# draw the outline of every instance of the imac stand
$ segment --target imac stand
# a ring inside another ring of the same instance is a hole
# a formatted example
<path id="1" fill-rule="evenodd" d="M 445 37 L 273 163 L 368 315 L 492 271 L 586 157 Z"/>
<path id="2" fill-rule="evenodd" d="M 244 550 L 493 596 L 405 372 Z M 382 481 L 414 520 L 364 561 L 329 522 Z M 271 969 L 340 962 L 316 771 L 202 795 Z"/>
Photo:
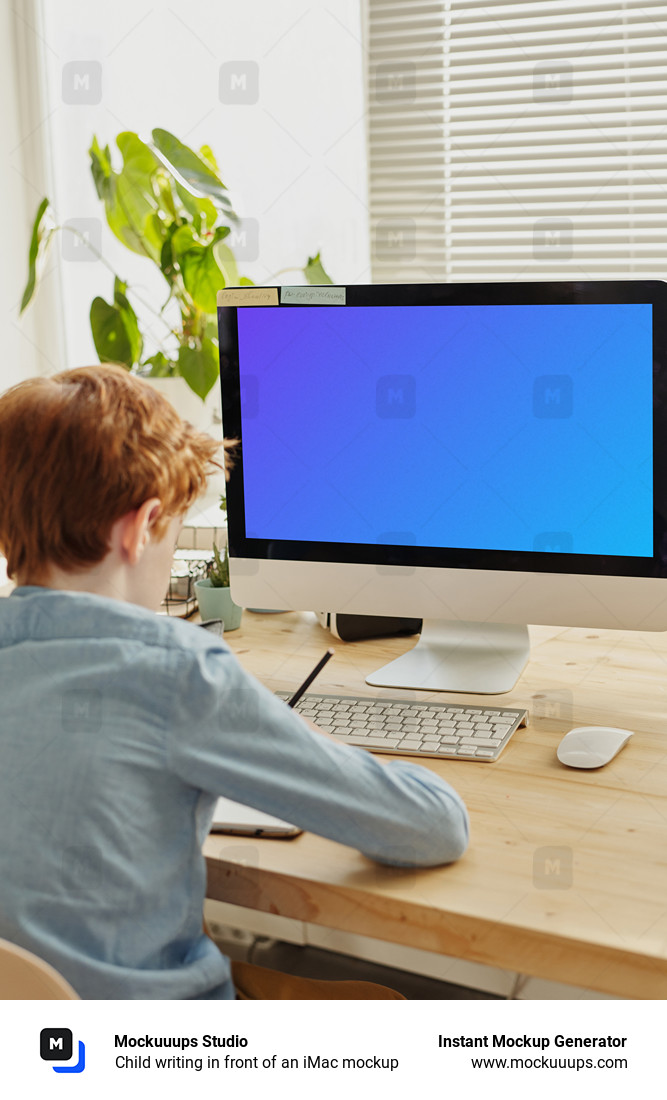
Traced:
<path id="1" fill-rule="evenodd" d="M 441 620 L 424 620 L 420 639 L 414 648 L 367 677 L 366 682 L 372 686 L 431 691 L 444 691 L 487 694 L 501 694 L 512 690 L 531 653 L 527 626 L 494 623 L 456 622 Z"/>

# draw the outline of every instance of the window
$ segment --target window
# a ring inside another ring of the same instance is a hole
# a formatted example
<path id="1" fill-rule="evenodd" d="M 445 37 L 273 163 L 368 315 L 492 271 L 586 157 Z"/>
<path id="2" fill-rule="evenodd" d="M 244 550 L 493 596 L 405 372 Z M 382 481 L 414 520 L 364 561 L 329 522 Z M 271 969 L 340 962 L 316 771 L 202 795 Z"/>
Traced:
<path id="1" fill-rule="evenodd" d="M 667 116 L 667 68 L 663 63 L 667 38 L 667 4 L 653 0 L 515 0 L 503 4 L 479 0 L 366 0 L 367 90 L 369 109 L 369 176 L 373 271 L 375 281 L 467 281 L 614 278 L 664 278 L 667 267 Z"/>

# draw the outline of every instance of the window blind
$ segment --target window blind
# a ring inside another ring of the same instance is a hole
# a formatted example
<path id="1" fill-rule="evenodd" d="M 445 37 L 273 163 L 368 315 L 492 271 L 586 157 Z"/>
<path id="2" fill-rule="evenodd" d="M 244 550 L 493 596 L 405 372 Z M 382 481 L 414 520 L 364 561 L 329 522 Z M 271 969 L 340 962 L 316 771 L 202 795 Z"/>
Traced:
<path id="1" fill-rule="evenodd" d="M 515 0 L 501 4 L 483 0 L 366 0 L 365 25 L 367 56 L 369 176 L 373 277 L 376 281 L 471 281 L 637 277 L 667 277 L 667 4 L 662 0 Z"/>

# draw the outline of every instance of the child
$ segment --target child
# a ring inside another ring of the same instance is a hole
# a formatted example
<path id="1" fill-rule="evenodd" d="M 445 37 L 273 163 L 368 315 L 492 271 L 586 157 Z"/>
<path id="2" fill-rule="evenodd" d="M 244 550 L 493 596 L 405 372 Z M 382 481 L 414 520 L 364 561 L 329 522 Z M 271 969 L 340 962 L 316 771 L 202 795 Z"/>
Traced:
<path id="1" fill-rule="evenodd" d="M 83 998 L 228 999 L 236 995 L 229 962 L 201 929 L 206 872 L 201 852 L 217 796 L 225 795 L 363 852 L 370 859 L 399 866 L 429 866 L 459 859 L 467 845 L 468 818 L 460 797 L 431 771 L 406 761 L 384 763 L 362 750 L 339 744 L 315 730 L 243 670 L 222 640 L 189 624 L 154 614 L 166 590 L 174 548 L 184 513 L 203 490 L 220 445 L 182 420 L 154 388 L 114 366 L 78 369 L 20 384 L 0 397 L 0 547 L 17 587 L 0 605 L 0 936 L 37 953 L 57 968 Z"/>

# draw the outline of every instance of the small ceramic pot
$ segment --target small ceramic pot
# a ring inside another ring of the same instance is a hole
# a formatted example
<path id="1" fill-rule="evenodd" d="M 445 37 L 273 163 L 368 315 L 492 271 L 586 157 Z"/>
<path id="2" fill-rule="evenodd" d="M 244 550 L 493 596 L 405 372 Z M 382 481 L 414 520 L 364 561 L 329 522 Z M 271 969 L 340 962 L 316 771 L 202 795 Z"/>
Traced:
<path id="1" fill-rule="evenodd" d="M 225 631 L 231 631 L 239 628 L 243 609 L 233 602 L 229 588 L 214 587 L 209 578 L 195 582 L 195 589 L 202 621 L 217 619 L 223 620 Z"/>

